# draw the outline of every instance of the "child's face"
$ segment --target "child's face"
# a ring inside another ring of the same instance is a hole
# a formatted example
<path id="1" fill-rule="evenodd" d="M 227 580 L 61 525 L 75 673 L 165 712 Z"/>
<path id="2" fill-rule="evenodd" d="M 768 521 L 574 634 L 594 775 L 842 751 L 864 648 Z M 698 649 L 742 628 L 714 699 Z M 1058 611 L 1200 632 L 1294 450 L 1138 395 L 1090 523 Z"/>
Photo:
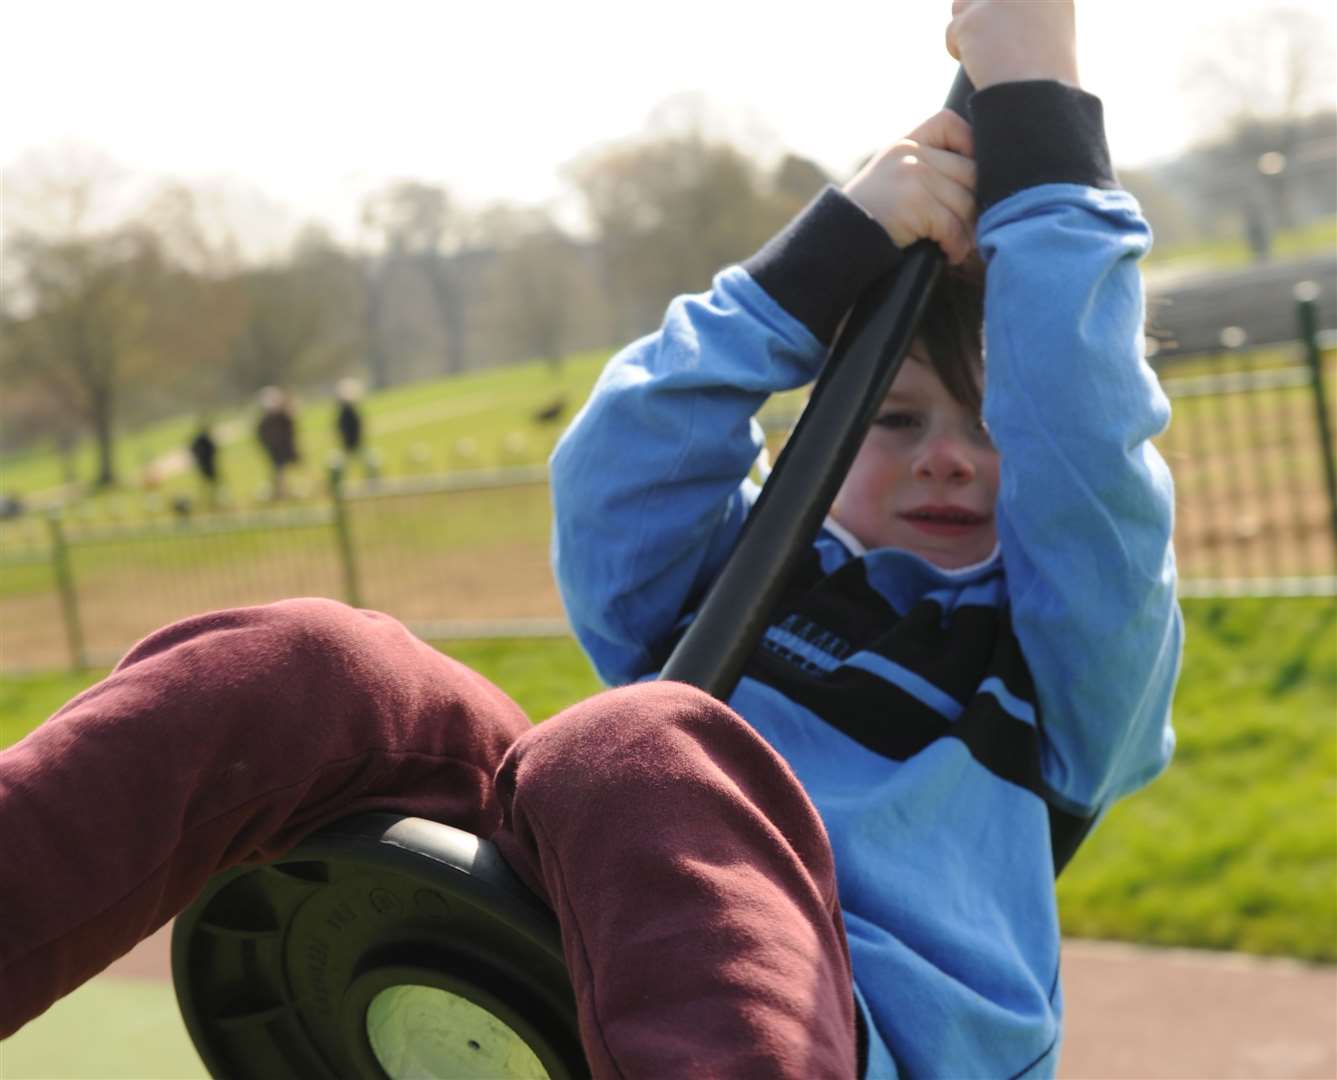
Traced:
<path id="1" fill-rule="evenodd" d="M 922 348 L 917 342 L 911 349 L 832 506 L 832 516 L 868 548 L 893 547 L 907 550 L 942 568 L 955 569 L 983 560 L 992 552 L 996 538 L 994 507 L 999 484 L 999 458 L 979 418 L 953 398 L 929 365 L 922 360 Z"/>

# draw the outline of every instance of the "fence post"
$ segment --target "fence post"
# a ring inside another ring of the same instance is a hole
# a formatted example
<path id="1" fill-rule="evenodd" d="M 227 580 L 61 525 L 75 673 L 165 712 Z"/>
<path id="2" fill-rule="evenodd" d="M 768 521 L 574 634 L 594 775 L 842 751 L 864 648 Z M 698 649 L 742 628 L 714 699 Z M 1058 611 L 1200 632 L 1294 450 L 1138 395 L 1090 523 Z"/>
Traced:
<path id="1" fill-rule="evenodd" d="M 1328 415 L 1323 383 L 1322 360 L 1318 337 L 1317 300 L 1320 288 L 1314 281 L 1302 281 L 1295 286 L 1294 295 L 1296 300 L 1300 334 L 1304 343 L 1306 359 L 1310 370 L 1310 379 L 1329 505 L 1329 524 L 1335 551 L 1337 551 L 1337 465 L 1334 461 L 1332 431 Z"/>
<path id="2" fill-rule="evenodd" d="M 329 466 L 329 483 L 336 543 L 343 573 L 345 600 L 351 607 L 362 607 L 355 555 L 343 492 L 344 467 L 342 459 L 334 459 Z"/>
<path id="3" fill-rule="evenodd" d="M 76 594 L 70 565 L 68 549 L 58 511 L 52 511 L 46 516 L 50 534 L 53 567 L 60 596 L 63 617 L 70 654 L 72 669 L 77 672 L 85 670 L 88 666 Z"/>

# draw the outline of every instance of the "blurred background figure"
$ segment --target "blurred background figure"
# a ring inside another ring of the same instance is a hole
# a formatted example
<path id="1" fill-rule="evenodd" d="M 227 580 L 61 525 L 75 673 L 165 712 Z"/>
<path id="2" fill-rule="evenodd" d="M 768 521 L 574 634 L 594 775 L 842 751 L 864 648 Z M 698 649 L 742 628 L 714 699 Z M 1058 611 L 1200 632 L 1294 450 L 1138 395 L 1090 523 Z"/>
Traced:
<path id="1" fill-rule="evenodd" d="M 339 380 L 336 387 L 338 404 L 335 421 L 339 445 L 346 463 L 358 459 L 368 480 L 375 480 L 379 472 L 378 455 L 366 445 L 364 423 L 359 405 L 363 392 L 363 386 L 360 380 L 349 377 Z"/>
<path id="2" fill-rule="evenodd" d="M 362 399 L 362 382 L 356 378 L 341 378 L 334 390 L 338 399 L 338 408 L 334 414 L 334 426 L 338 434 L 338 440 L 345 462 L 356 460 L 360 463 L 368 480 L 376 480 L 381 471 L 379 454 L 366 444 L 366 427 L 362 419 L 362 411 L 358 404 Z"/>
<path id="3" fill-rule="evenodd" d="M 287 393 L 279 387 L 269 386 L 261 390 L 260 401 L 263 412 L 256 429 L 257 437 L 271 465 L 271 498 L 276 501 L 286 497 L 285 469 L 299 460 L 296 425 Z"/>
<path id="4" fill-rule="evenodd" d="M 0 495 L 0 521 L 5 521 L 17 519 L 23 515 L 25 508 L 23 500 L 18 496 L 10 494 Z"/>
<path id="5" fill-rule="evenodd" d="M 197 471 L 201 479 L 207 505 L 211 508 L 216 508 L 218 501 L 219 474 L 217 461 L 218 447 L 207 418 L 202 418 L 198 429 L 189 445 L 189 451 Z"/>
<path id="6" fill-rule="evenodd" d="M 339 403 L 336 416 L 336 423 L 340 444 L 345 454 L 350 457 L 360 455 L 363 443 L 363 424 L 358 404 L 362 391 L 362 386 L 359 380 L 352 378 L 344 378 L 337 383 L 336 392 Z"/>
<path id="7" fill-rule="evenodd" d="M 567 399 L 564 393 L 559 395 L 545 403 L 538 409 L 531 414 L 531 418 L 534 423 L 540 425 L 554 425 L 560 423 L 567 410 Z"/>
<path id="8" fill-rule="evenodd" d="M 1265 210 L 1257 199 L 1248 202 L 1244 211 L 1245 223 L 1245 237 L 1250 254 L 1255 262 L 1265 262 L 1270 258 L 1272 237 Z"/>

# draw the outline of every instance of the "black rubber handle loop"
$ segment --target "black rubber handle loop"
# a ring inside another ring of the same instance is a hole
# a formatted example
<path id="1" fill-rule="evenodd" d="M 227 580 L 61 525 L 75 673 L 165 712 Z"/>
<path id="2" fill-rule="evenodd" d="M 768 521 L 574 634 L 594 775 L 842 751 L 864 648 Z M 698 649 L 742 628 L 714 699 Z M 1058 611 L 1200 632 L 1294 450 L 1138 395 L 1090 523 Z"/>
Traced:
<path id="1" fill-rule="evenodd" d="M 872 285 L 856 304 L 826 362 L 807 405 L 748 518 L 737 545 L 708 592 L 696 616 L 661 671 L 660 678 L 694 685 L 720 700 L 729 699 L 765 629 L 770 615 L 799 561 L 813 541 L 875 415 L 902 364 L 930 292 L 942 268 L 945 256 L 933 241 L 921 241 L 911 246 L 895 270 Z M 967 104 L 974 87 L 960 68 L 945 105 L 968 120 Z"/>

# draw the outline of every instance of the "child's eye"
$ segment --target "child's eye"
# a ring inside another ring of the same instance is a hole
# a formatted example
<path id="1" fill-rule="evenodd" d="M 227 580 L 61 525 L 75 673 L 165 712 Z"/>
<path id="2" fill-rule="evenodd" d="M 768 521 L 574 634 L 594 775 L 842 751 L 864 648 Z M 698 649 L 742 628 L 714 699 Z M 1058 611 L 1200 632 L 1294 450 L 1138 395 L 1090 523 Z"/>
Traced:
<path id="1" fill-rule="evenodd" d="M 893 411 L 879 415 L 874 422 L 876 426 L 892 430 L 907 429 L 918 425 L 919 420 L 916 414 L 900 411 Z"/>

